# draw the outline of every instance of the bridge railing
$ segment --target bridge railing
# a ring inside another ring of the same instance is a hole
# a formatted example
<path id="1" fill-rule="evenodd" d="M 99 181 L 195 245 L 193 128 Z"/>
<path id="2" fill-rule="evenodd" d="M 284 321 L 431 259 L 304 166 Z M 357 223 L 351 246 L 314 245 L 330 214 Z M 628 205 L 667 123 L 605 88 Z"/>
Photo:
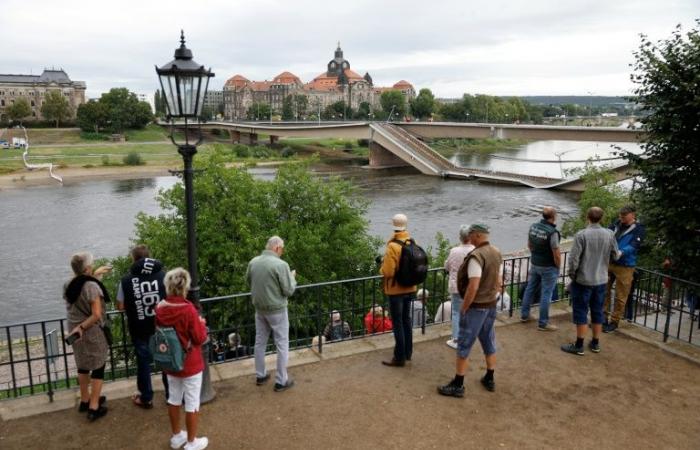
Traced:
<path id="1" fill-rule="evenodd" d="M 378 276 L 365 277 L 299 286 L 289 301 L 290 349 L 314 346 L 322 353 L 324 346 L 340 340 L 360 339 L 376 334 L 391 332 L 379 326 L 368 327 L 368 314 L 375 305 L 388 312 L 388 301 L 382 292 L 382 278 Z M 64 318 L 23 323 L 0 327 L 0 400 L 43 393 L 52 398 L 55 391 L 77 387 L 77 373 L 71 349 L 64 341 L 69 332 Z M 640 277 L 633 296 L 633 322 L 661 332 L 666 340 L 671 337 L 700 345 L 692 329 L 697 320 L 697 313 L 687 305 L 689 301 L 697 302 L 698 285 L 673 278 L 669 294 L 665 298 L 662 289 L 666 275 L 640 269 Z M 209 364 L 215 364 L 238 359 L 252 357 L 255 338 L 254 310 L 248 292 L 233 295 L 204 299 L 201 304 L 209 329 Z M 417 332 L 425 333 L 426 328 L 451 321 L 448 275 L 440 267 L 429 270 L 427 281 L 420 286 L 429 292 L 424 305 L 419 302 L 412 305 L 411 316 Z M 125 316 L 120 311 L 110 311 L 114 338 L 107 357 L 105 379 L 109 381 L 136 376 L 135 352 L 128 336 Z M 529 257 L 505 258 L 503 265 L 504 281 L 497 306 L 500 313 L 511 316 L 519 313 L 530 264 Z M 554 301 L 569 301 L 565 287 L 568 282 L 565 270 L 559 276 L 553 297 Z M 328 327 L 333 311 L 338 312 L 348 327 Z M 567 266 L 567 254 L 563 253 L 563 267 Z M 328 331 L 329 340 L 323 340 L 324 331 Z M 274 350 L 270 343 L 266 351 Z M 681 297 L 686 303 L 677 303 Z"/>

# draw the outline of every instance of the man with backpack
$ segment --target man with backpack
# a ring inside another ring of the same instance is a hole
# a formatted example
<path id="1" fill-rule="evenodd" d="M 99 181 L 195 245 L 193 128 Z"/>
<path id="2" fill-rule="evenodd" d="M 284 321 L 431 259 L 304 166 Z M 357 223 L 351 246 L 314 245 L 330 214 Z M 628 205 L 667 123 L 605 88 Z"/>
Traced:
<path id="1" fill-rule="evenodd" d="M 151 380 L 151 363 L 153 358 L 149 346 L 149 340 L 155 330 L 155 316 L 156 304 L 165 299 L 166 293 L 164 282 L 164 275 L 161 262 L 151 258 L 148 247 L 144 245 L 137 245 L 131 250 L 130 255 L 133 262 L 128 274 L 124 276 L 118 286 L 117 299 L 117 308 L 126 312 L 128 327 L 137 359 L 137 387 L 140 392 L 131 398 L 134 405 L 147 409 L 152 408 L 153 391 Z M 168 392 L 167 377 L 163 373 L 163 382 L 166 392 L 166 399 Z"/>
<path id="2" fill-rule="evenodd" d="M 403 214 L 395 214 L 392 220 L 394 232 L 392 238 L 388 241 L 380 270 L 383 277 L 383 291 L 388 297 L 395 341 L 395 345 L 393 358 L 388 361 L 381 361 L 384 365 L 396 367 L 403 367 L 406 361 L 411 361 L 413 347 L 412 334 L 411 305 L 416 298 L 417 285 L 425 280 L 428 265 L 427 256 L 422 248 L 416 245 L 406 229 L 407 223 L 407 217 Z"/>

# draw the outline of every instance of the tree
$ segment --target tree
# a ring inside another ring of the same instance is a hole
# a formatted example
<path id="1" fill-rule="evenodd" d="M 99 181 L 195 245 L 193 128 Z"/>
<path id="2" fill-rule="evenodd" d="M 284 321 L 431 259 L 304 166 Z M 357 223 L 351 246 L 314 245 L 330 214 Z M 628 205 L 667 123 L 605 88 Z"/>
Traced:
<path id="1" fill-rule="evenodd" d="M 149 104 L 146 102 L 139 101 L 135 93 L 131 92 L 126 88 L 113 88 L 107 93 L 103 93 L 98 102 L 103 104 L 107 111 L 107 125 L 111 132 L 116 133 L 121 133 L 127 129 L 140 129 L 146 126 L 153 118 L 152 112 Z"/>
<path id="2" fill-rule="evenodd" d="M 370 118 L 371 108 L 371 106 L 369 102 L 361 102 L 358 106 L 358 108 L 354 116 L 354 118 L 359 119 L 366 119 Z"/>
<path id="3" fill-rule="evenodd" d="M 86 103 L 79 105 L 76 116 L 77 124 L 83 131 L 93 131 L 97 133 L 107 125 L 108 116 L 108 112 L 104 104 L 95 100 L 91 100 Z"/>
<path id="4" fill-rule="evenodd" d="M 643 155 L 626 154 L 627 159 L 641 175 L 639 188 L 635 194 L 643 220 L 647 228 L 647 244 L 653 244 L 658 255 L 657 261 L 666 256 L 670 257 L 676 275 L 696 282 L 700 281 L 700 216 L 697 209 L 700 202 L 700 91 L 698 87 L 698 68 L 700 64 L 700 32 L 696 27 L 684 35 L 679 25 L 670 38 L 654 43 L 650 42 L 646 36 L 642 35 L 640 48 L 634 53 L 635 59 L 631 79 L 637 86 L 634 92 L 642 109 L 646 143 L 642 143 Z M 696 20 L 696 26 L 700 26 L 700 20 Z"/>
<path id="5" fill-rule="evenodd" d="M 380 97 L 380 102 L 382 109 L 387 114 L 393 114 L 392 119 L 397 117 L 402 118 L 406 115 L 406 102 L 403 94 L 397 90 L 390 90 L 382 93 Z"/>
<path id="6" fill-rule="evenodd" d="M 44 101 L 41 107 L 41 112 L 44 118 L 51 121 L 55 121 L 57 129 L 61 122 L 71 117 L 72 113 L 69 103 L 61 91 L 52 90 L 47 92 L 44 98 Z"/>
<path id="7" fill-rule="evenodd" d="M 435 106 L 435 100 L 433 95 L 430 89 L 424 88 L 419 91 L 418 96 L 410 101 L 410 106 L 413 116 L 420 118 L 424 118 L 432 116 Z"/>
<path id="8" fill-rule="evenodd" d="M 159 117 L 165 116 L 167 112 L 166 107 L 166 101 L 165 96 L 161 94 L 161 90 L 156 90 L 154 95 L 154 99 L 155 115 Z"/>
<path id="9" fill-rule="evenodd" d="M 269 103 L 264 103 L 258 102 L 252 104 L 248 109 L 246 115 L 247 120 L 265 120 L 271 117 L 271 112 Z"/>
<path id="10" fill-rule="evenodd" d="M 294 119 L 293 96 L 289 95 L 284 98 L 282 108 L 282 120 L 288 121 Z"/>
<path id="11" fill-rule="evenodd" d="M 21 125 L 21 123 L 24 118 L 30 116 L 32 112 L 28 101 L 24 98 L 19 98 L 13 104 L 8 107 L 6 111 L 8 116 L 10 120 L 15 121 L 19 121 Z"/>

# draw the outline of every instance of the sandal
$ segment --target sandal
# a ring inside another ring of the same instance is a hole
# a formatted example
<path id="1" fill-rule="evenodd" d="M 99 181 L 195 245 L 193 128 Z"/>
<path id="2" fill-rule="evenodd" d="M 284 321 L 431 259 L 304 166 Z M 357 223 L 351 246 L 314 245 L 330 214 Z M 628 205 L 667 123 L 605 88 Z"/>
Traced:
<path id="1" fill-rule="evenodd" d="M 132 397 L 132 403 L 137 406 L 144 409 L 149 409 L 153 408 L 153 403 L 151 402 L 142 402 L 140 394 L 134 394 Z"/>

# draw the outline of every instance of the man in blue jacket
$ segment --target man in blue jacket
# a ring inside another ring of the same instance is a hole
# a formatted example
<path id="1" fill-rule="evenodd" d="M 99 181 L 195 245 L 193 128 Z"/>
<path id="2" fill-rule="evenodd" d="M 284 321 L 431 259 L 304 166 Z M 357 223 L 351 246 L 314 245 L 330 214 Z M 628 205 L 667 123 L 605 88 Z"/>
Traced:
<path id="1" fill-rule="evenodd" d="M 618 328 L 618 324 L 623 315 L 627 299 L 631 290 L 638 253 L 644 237 L 644 227 L 636 219 L 636 211 L 634 207 L 628 205 L 620 209 L 619 218 L 610 228 L 614 233 L 621 255 L 619 259 L 609 265 L 609 277 L 604 308 L 606 316 L 606 323 L 603 328 L 604 333 L 613 332 Z M 610 314 L 611 290 L 615 283 L 615 296 L 613 310 Z"/>

